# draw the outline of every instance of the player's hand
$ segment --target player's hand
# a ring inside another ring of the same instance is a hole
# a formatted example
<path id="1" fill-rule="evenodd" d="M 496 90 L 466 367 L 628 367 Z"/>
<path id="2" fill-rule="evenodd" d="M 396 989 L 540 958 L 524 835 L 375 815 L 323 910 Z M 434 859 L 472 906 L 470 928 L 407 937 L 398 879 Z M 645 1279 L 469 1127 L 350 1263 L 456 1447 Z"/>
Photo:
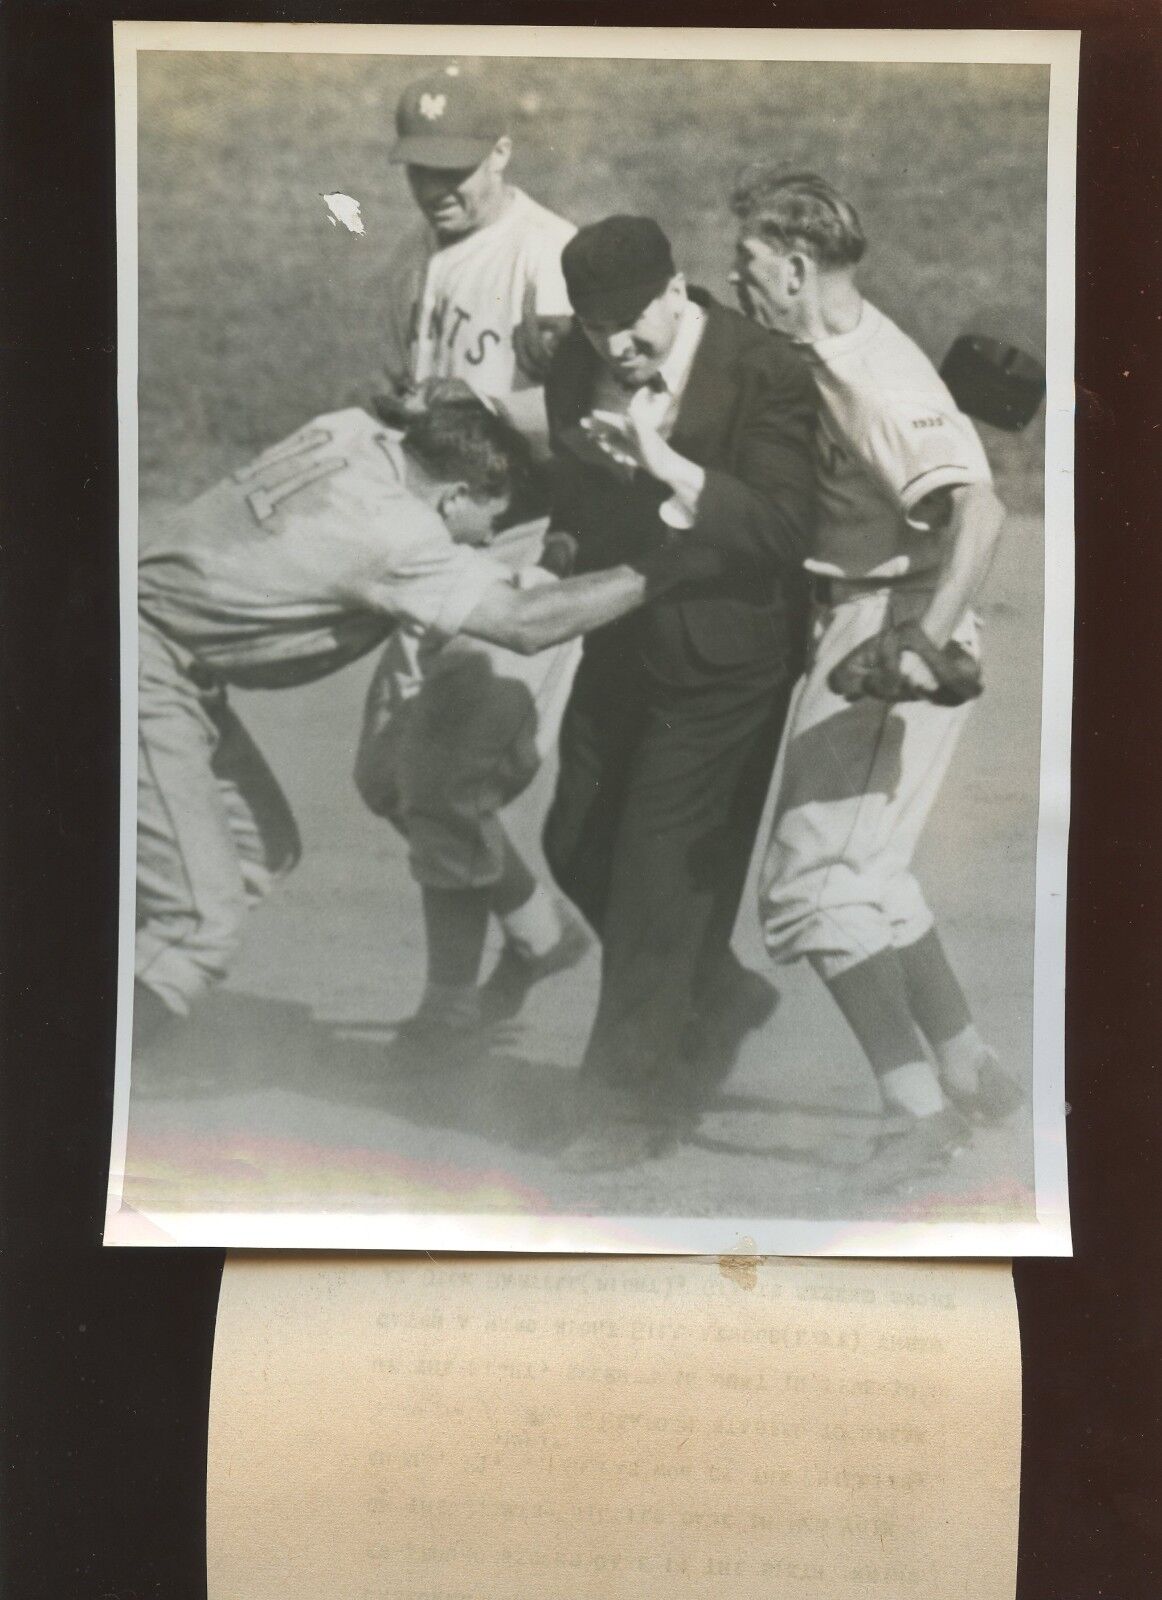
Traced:
<path id="1" fill-rule="evenodd" d="M 665 484 L 671 481 L 675 454 L 656 428 L 639 420 L 631 413 L 620 413 L 597 410 L 581 420 L 581 428 L 613 463 L 625 470 L 642 470 Z"/>
<path id="2" fill-rule="evenodd" d="M 918 698 L 930 698 L 940 687 L 938 679 L 920 656 L 912 650 L 904 650 L 899 657 L 898 670 L 901 687 L 911 691 Z"/>
<path id="3" fill-rule="evenodd" d="M 837 662 L 828 673 L 828 688 L 850 703 L 868 697 L 889 703 L 924 700 L 943 706 L 958 706 L 982 694 L 983 684 L 978 659 L 964 646 L 954 640 L 940 649 L 916 621 L 885 625 L 881 632 L 862 641 Z"/>
<path id="4" fill-rule="evenodd" d="M 536 307 L 536 284 L 531 282 L 525 286 L 522 302 L 522 316 L 513 333 L 513 346 L 517 364 L 524 376 L 537 385 L 543 384 L 554 353 L 572 325 L 571 316 L 538 314 Z"/>

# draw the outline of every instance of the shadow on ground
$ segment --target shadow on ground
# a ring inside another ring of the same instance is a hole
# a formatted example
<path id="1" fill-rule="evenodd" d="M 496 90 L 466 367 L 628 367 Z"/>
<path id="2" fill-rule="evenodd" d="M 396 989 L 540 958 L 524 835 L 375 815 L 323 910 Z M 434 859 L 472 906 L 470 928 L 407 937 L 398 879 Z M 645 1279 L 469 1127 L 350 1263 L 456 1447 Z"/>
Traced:
<path id="1" fill-rule="evenodd" d="M 152 1102 L 213 1102 L 219 1126 L 229 1126 L 229 1101 L 280 1092 L 350 1110 L 357 1140 L 361 1115 L 395 1119 L 418 1128 L 445 1128 L 519 1151 L 551 1158 L 581 1130 L 585 1108 L 575 1071 L 522 1053 L 519 1023 L 489 1037 L 473 1060 L 419 1071 L 393 1047 L 395 1024 L 382 1020 L 325 1022 L 302 1004 L 219 990 L 202 1005 L 195 1024 L 178 1027 L 151 1045 L 133 1064 L 134 1118 Z M 899 1125 L 883 1117 L 787 1103 L 721 1086 L 709 1092 L 702 1118 L 685 1143 L 706 1152 L 845 1170 L 866 1163 L 876 1139 Z"/>

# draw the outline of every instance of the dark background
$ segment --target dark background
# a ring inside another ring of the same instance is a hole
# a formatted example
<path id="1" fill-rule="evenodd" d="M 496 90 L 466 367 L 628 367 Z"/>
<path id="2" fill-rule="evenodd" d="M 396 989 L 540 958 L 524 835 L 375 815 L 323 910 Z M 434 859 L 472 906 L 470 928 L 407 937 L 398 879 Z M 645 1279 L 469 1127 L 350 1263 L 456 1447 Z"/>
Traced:
<path id="1" fill-rule="evenodd" d="M 8 1600 L 179 1600 L 204 1594 L 205 1420 L 219 1253 L 100 1250 L 113 1059 L 117 884 L 117 542 L 111 0 L 77 4 L 8 0 L 0 12 L 0 532 L 3 560 L 0 882 L 3 1021 L 3 1411 L 0 1589 Z M 1025 1438 L 1019 1600 L 1155 1600 L 1161 1592 L 1162 1249 L 1159 1225 L 1162 884 L 1156 649 L 1158 629 L 1162 315 L 1159 172 L 1162 29 L 1154 0 L 1008 0 L 1007 5 L 795 2 L 714 7 L 718 26 L 1010 26 L 1083 28 L 1079 194 L 1077 652 L 1068 973 L 1068 1082 L 1075 1259 L 1016 1264 L 1025 1366 Z M 694 4 L 400 5 L 391 9 L 331 0 L 324 20 L 699 24 L 707 12 Z M 321 21 L 320 5 L 224 7 L 117 6 L 118 16 Z"/>

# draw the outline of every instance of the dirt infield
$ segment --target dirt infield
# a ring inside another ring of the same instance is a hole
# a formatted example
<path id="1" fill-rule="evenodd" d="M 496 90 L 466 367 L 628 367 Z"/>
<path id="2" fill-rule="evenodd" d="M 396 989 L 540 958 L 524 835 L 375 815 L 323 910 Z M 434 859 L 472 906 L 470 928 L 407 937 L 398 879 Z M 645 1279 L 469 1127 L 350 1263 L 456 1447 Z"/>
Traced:
<path id="1" fill-rule="evenodd" d="M 146 1209 L 502 1210 L 686 1216 L 946 1216 L 983 1222 L 1032 1216 L 1032 1150 L 1029 1118 L 979 1135 L 948 1173 L 888 1198 L 860 1194 L 860 1165 L 875 1127 L 876 1091 L 856 1045 L 813 974 L 794 968 L 778 975 L 783 1000 L 770 1024 L 746 1042 L 742 1060 L 690 1145 L 637 1171 L 580 1179 L 558 1171 L 553 1152 L 570 1133 L 572 1080 L 596 999 L 597 958 L 535 991 L 519 1027 L 472 1072 L 431 1083 L 398 1077 L 391 1067 L 391 1027 L 415 1006 L 423 978 L 418 896 L 398 837 L 363 810 L 349 777 L 367 669 L 362 666 L 296 694 L 237 695 L 234 702 L 280 776 L 301 825 L 305 858 L 293 877 L 253 917 L 237 972 L 184 1040 L 140 1079 L 157 1093 L 133 1101 L 126 1199 Z M 1007 532 L 984 609 L 988 690 L 971 720 L 917 863 L 984 1031 L 1021 1082 L 1030 1082 L 1034 839 L 1039 717 L 1032 689 L 1038 683 L 1041 551 L 1040 524 L 1016 518 Z M 552 776 L 548 770 L 512 810 L 516 838 L 534 847 Z M 752 893 L 747 891 L 735 938 L 741 956 L 765 971 Z"/>

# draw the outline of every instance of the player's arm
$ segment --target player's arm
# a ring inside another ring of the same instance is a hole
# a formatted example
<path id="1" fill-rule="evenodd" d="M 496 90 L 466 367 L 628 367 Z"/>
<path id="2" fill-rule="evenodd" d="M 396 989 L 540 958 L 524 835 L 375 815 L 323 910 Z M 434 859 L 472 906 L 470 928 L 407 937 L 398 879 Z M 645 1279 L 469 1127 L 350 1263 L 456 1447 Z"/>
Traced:
<path id="1" fill-rule="evenodd" d="M 975 482 L 940 490 L 937 494 L 944 503 L 936 509 L 940 521 L 947 519 L 944 540 L 947 552 L 939 580 L 928 607 L 920 621 L 925 634 L 940 648 L 945 645 L 972 604 L 986 577 L 994 555 L 1006 515 L 1005 508 L 989 483 Z"/>
<path id="2" fill-rule="evenodd" d="M 413 373 L 413 336 L 420 305 L 425 264 L 424 233 L 418 227 L 405 234 L 393 251 L 387 267 L 382 330 L 383 337 L 378 368 L 359 403 L 366 405 L 391 427 L 402 428 L 423 409 L 423 401 L 417 390 Z"/>
<path id="3" fill-rule="evenodd" d="M 687 526 L 690 539 L 716 549 L 729 560 L 751 562 L 757 558 L 797 568 L 809 552 L 815 513 L 814 425 L 817 403 L 813 384 L 806 372 L 785 358 L 754 369 L 730 471 L 701 467 L 632 415 L 624 418 L 595 414 L 585 422 L 589 435 L 615 462 L 644 469 L 672 492 L 662 517 L 674 527 Z"/>
<path id="4" fill-rule="evenodd" d="M 572 315 L 559 265 L 559 257 L 554 257 L 544 296 L 557 310 L 544 313 L 538 305 L 539 292 L 536 278 L 530 278 L 523 290 L 521 319 L 513 331 L 514 352 L 519 370 L 532 385 L 544 386 L 555 352 L 572 325 Z"/>
<path id="5" fill-rule="evenodd" d="M 547 436 L 548 430 L 543 387 L 530 387 L 489 398 L 496 410 L 509 425 L 532 443 L 538 454 L 543 455 L 547 452 Z"/>
<path id="6" fill-rule="evenodd" d="M 488 589 L 461 625 L 461 632 L 528 656 L 621 618 L 644 603 L 667 584 L 665 579 L 623 565 L 523 590 L 502 579 Z"/>
<path id="7" fill-rule="evenodd" d="M 923 521 L 940 530 L 947 551 L 931 601 L 919 621 L 921 632 L 939 650 L 943 650 L 974 600 L 989 570 L 1006 514 L 1004 508 L 989 482 L 980 481 L 939 488 L 916 504 L 908 513 L 913 522 Z M 917 651 L 905 649 L 899 659 L 898 669 L 902 682 L 922 695 L 931 695 L 938 687 L 937 675 Z"/>
<path id="8" fill-rule="evenodd" d="M 492 402 L 507 422 L 531 442 L 538 455 L 548 454 L 548 429 L 544 385 L 553 354 L 570 327 L 572 318 L 559 265 L 559 248 L 554 248 L 545 259 L 536 261 L 523 290 L 521 316 L 513 330 L 512 341 L 519 378 L 511 391 L 492 397 Z"/>

